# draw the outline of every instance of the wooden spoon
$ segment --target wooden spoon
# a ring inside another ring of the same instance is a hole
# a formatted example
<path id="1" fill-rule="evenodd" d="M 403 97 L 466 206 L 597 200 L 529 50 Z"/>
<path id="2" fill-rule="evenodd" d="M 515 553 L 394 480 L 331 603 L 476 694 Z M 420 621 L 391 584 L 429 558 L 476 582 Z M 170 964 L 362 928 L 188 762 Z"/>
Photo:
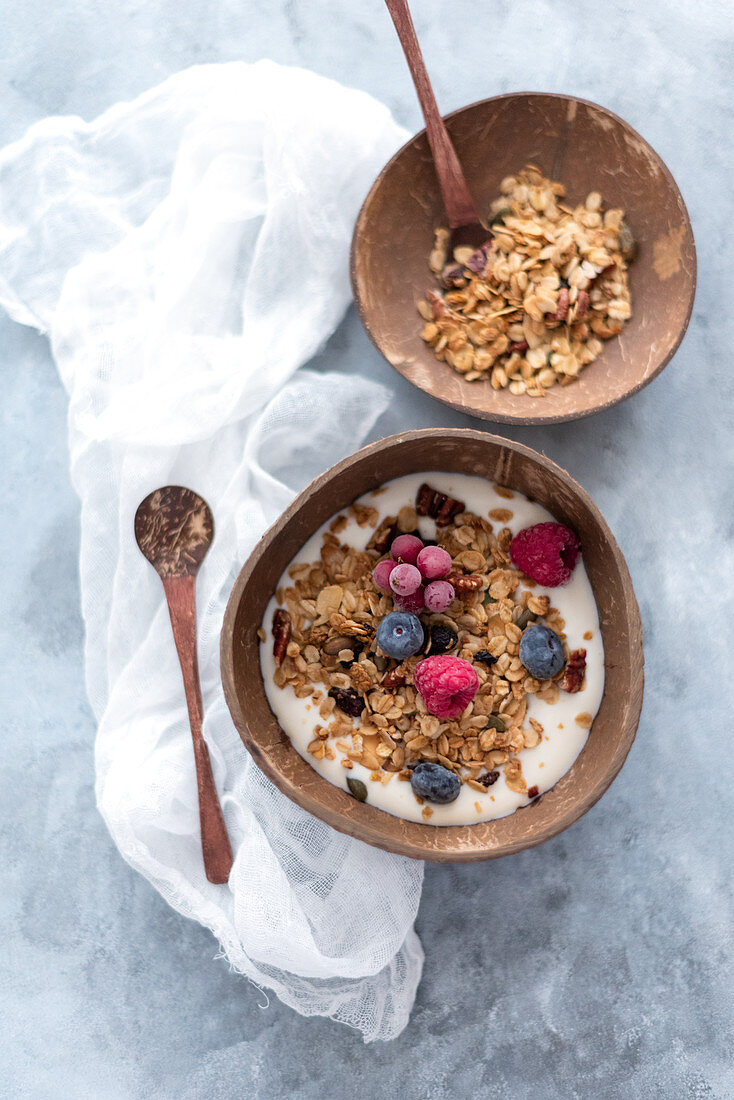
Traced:
<path id="1" fill-rule="evenodd" d="M 426 126 L 426 131 L 449 224 L 452 230 L 447 253 L 450 263 L 453 259 L 453 249 L 466 245 L 475 249 L 485 244 L 492 235 L 490 230 L 481 222 L 454 147 L 439 111 L 417 38 L 407 0 L 386 0 L 386 4 L 398 34 L 413 80 Z"/>
<path id="2" fill-rule="evenodd" d="M 193 741 L 199 800 L 202 851 L 207 879 L 214 884 L 227 883 L 233 859 L 224 820 L 213 777 L 208 749 L 202 735 L 203 710 L 196 649 L 195 578 L 213 538 L 213 521 L 211 512 L 205 501 L 192 490 L 178 486 L 168 486 L 157 490 L 144 499 L 137 509 L 134 525 L 136 540 L 141 551 L 161 577 L 169 609 L 175 643 L 181 667 Z"/>

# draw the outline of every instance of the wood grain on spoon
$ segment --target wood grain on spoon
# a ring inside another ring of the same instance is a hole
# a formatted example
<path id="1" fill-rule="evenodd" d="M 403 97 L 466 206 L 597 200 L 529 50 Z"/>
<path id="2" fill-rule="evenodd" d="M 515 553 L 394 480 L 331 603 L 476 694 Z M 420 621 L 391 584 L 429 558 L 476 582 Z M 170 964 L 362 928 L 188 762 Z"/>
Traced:
<path id="1" fill-rule="evenodd" d="M 482 224 L 456 152 L 438 107 L 415 31 L 407 0 L 385 0 L 398 34 L 413 80 L 426 126 L 426 131 L 449 224 L 452 230 L 449 251 L 450 257 L 455 247 L 463 246 L 480 247 L 491 235 L 490 231 Z"/>
<path id="2" fill-rule="evenodd" d="M 141 551 L 160 575 L 168 605 L 175 643 L 181 668 L 193 742 L 199 802 L 202 850 L 207 879 L 214 884 L 227 883 L 233 860 L 231 848 L 213 777 L 208 749 L 202 735 L 203 709 L 197 659 L 195 589 L 196 575 L 213 539 L 213 520 L 207 503 L 191 490 L 178 486 L 167 486 L 152 493 L 139 505 L 135 518 L 135 536 Z"/>

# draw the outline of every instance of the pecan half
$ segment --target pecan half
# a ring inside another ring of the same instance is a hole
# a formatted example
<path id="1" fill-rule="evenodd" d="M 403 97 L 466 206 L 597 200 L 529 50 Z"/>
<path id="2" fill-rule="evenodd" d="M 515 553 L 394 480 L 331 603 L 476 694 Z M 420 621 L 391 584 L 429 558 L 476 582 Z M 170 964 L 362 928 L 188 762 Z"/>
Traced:
<path id="1" fill-rule="evenodd" d="M 454 517 L 465 510 L 464 502 L 450 497 L 434 489 L 425 482 L 419 488 L 416 498 L 416 510 L 420 516 L 428 516 L 434 519 L 438 527 L 449 526 L 453 521 Z"/>
<path id="2" fill-rule="evenodd" d="M 474 574 L 461 574 L 452 572 L 447 575 L 446 579 L 454 588 L 457 594 L 472 592 L 480 589 L 483 582 L 481 576 Z"/>
<path id="3" fill-rule="evenodd" d="M 272 628 L 273 634 L 273 654 L 277 664 L 281 664 L 286 655 L 287 647 L 291 637 L 292 629 L 292 625 L 289 613 L 283 609 L 276 609 L 273 616 Z"/>
<path id="4" fill-rule="evenodd" d="M 382 685 L 386 690 L 391 691 L 406 684 L 406 676 L 397 668 L 388 671 L 383 678 Z"/>
<path id="5" fill-rule="evenodd" d="M 590 298 L 588 292 L 584 290 L 580 290 L 578 297 L 575 319 L 578 321 L 585 316 L 589 309 L 590 303 Z"/>
<path id="6" fill-rule="evenodd" d="M 581 690 L 584 678 L 586 665 L 586 649 L 577 649 L 570 654 L 567 664 L 565 673 L 561 685 L 562 689 L 569 693 L 575 693 Z"/>
<path id="7" fill-rule="evenodd" d="M 561 287 L 558 297 L 557 306 L 555 314 L 548 314 L 546 319 L 550 321 L 561 322 L 565 320 L 569 310 L 569 290 L 565 287 Z"/>
<path id="8" fill-rule="evenodd" d="M 399 533 L 397 522 L 395 517 L 387 517 L 380 525 L 374 533 L 369 542 L 367 548 L 374 550 L 381 555 L 385 554 L 396 537 Z"/>

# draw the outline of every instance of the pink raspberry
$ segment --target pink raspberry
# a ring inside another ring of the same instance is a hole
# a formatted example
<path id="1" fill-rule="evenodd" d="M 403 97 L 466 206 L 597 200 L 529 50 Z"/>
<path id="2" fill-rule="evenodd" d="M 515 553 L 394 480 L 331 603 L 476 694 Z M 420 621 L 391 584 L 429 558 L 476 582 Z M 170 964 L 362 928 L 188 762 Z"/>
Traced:
<path id="1" fill-rule="evenodd" d="M 451 555 L 443 548 L 438 546 L 426 546 L 417 554 L 416 564 L 426 580 L 433 580 L 445 577 L 451 569 L 452 563 Z"/>
<path id="2" fill-rule="evenodd" d="M 396 609 L 418 615 L 424 608 L 424 590 L 420 586 L 416 591 L 408 595 L 400 596 L 393 594 L 393 601 Z"/>
<path id="3" fill-rule="evenodd" d="M 473 699 L 479 687 L 478 676 L 472 664 L 464 660 L 448 655 L 440 655 L 426 658 L 418 664 L 414 673 L 414 684 L 422 697 L 429 712 L 443 720 L 459 717 Z"/>
<path id="4" fill-rule="evenodd" d="M 426 608 L 433 613 L 441 613 L 448 609 L 455 596 L 455 591 L 453 586 L 448 581 L 442 580 L 435 580 L 426 585 L 424 592 L 424 599 Z"/>
<path id="5" fill-rule="evenodd" d="M 576 533 L 561 523 L 545 522 L 521 530 L 513 539 L 510 548 L 510 556 L 516 567 L 538 583 L 547 587 L 554 587 L 566 584 L 569 580 L 575 567 L 580 549 L 580 543 Z"/>
<path id="6" fill-rule="evenodd" d="M 410 564 L 415 564 L 419 554 L 423 549 L 424 545 L 421 539 L 416 536 L 408 534 L 404 534 L 395 538 L 391 545 L 390 551 L 392 558 L 396 561 L 402 562 Z"/>
<path id="7" fill-rule="evenodd" d="M 378 563 L 375 567 L 372 574 L 375 585 L 379 588 L 385 591 L 391 591 L 389 579 L 392 572 L 396 567 L 397 563 L 394 561 L 385 560 Z"/>
<path id="8" fill-rule="evenodd" d="M 416 592 L 422 586 L 422 576 L 416 566 L 406 563 L 402 563 L 395 566 L 390 575 L 389 582 L 391 589 L 400 597 L 409 596 Z"/>

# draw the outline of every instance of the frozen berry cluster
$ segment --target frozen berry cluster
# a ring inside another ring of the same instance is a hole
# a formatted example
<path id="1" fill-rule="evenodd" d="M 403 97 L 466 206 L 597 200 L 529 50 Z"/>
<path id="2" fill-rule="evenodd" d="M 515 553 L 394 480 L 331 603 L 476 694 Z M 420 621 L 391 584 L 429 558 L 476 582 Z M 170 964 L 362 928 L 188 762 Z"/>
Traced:
<path id="1" fill-rule="evenodd" d="M 391 594 L 397 610 L 417 614 L 424 610 L 433 613 L 441 613 L 447 610 L 456 595 L 453 585 L 445 579 L 452 567 L 451 555 L 438 545 L 425 545 L 417 535 L 403 534 L 395 538 L 390 547 L 390 558 L 379 562 L 373 571 L 373 579 L 378 588 Z"/>

